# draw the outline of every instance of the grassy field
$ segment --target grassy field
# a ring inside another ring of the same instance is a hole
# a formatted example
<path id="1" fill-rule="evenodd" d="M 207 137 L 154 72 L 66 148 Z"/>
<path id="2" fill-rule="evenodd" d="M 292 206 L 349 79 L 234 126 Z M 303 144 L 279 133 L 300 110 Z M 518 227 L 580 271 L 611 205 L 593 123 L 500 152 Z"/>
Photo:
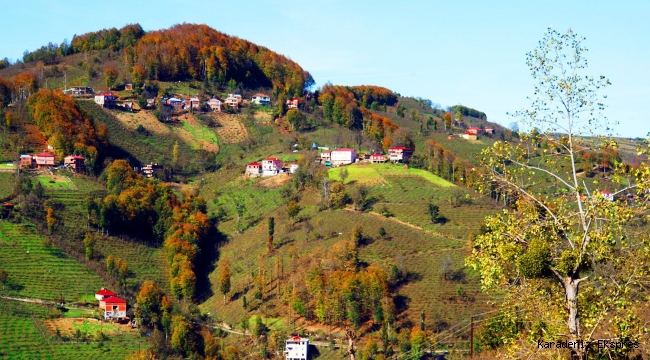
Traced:
<path id="1" fill-rule="evenodd" d="M 302 194 L 300 221 L 295 227 L 291 227 L 283 201 L 277 189 L 259 189 L 259 180 L 244 180 L 238 176 L 218 187 L 225 195 L 218 198 L 217 203 L 226 209 L 229 216 L 220 225 L 221 230 L 231 235 L 230 241 L 220 249 L 220 256 L 228 258 L 232 262 L 233 294 L 246 295 L 250 302 L 254 295 L 243 292 L 250 282 L 250 269 L 256 269 L 261 258 L 265 268 L 272 269 L 276 258 L 281 258 L 289 272 L 292 267 L 289 254 L 294 252 L 297 263 L 314 256 L 323 256 L 338 241 L 349 238 L 354 225 L 361 225 L 368 240 L 366 245 L 361 248 L 360 257 L 363 262 L 385 268 L 396 265 L 413 279 L 394 294 L 408 305 L 400 316 L 401 320 L 417 323 L 422 309 L 429 315 L 427 322 L 442 321 L 453 324 L 488 306 L 486 296 L 481 293 L 476 275 L 464 268 L 463 260 L 470 250 L 466 236 L 471 232 L 477 232 L 485 216 L 498 208 L 470 191 L 456 186 L 427 172 L 388 164 L 346 166 L 350 175 L 346 182 L 348 191 L 359 184 L 371 185 L 370 196 L 379 199 L 368 212 L 361 213 L 344 209 L 319 212 L 316 206 L 319 196 L 313 189 Z M 236 323 L 246 314 L 239 298 L 224 305 L 222 296 L 215 286 L 214 296 L 201 305 L 204 312 L 211 312 L 229 323 Z M 233 204 L 228 204 L 230 194 L 238 194 L 245 199 L 247 210 L 243 232 L 236 234 Z M 274 255 L 268 256 L 265 242 L 267 227 L 265 219 L 273 215 L 276 220 L 275 242 L 278 249 Z M 432 224 L 427 211 L 429 201 L 439 204 L 441 216 L 445 218 L 445 223 Z M 267 316 L 276 317 L 287 316 L 283 307 L 275 305 L 265 305 Z M 341 168 L 329 169 L 330 180 L 341 180 L 338 175 Z M 385 205 L 395 216 L 385 217 L 376 212 Z M 458 191 L 465 203 L 457 205 L 449 200 Z M 457 273 L 453 280 L 445 280 L 444 271 Z M 212 283 L 217 284 L 218 270 L 209 275 Z M 381 238 L 378 229 L 384 227 L 387 237 Z M 447 311 L 450 306 L 459 311 Z"/>
<path id="2" fill-rule="evenodd" d="M 14 187 L 16 175 L 11 172 L 0 172 L 0 198 L 6 197 L 12 194 L 14 190 Z"/>
<path id="3" fill-rule="evenodd" d="M 328 173 L 330 180 L 337 181 L 341 181 L 340 172 L 345 168 L 350 176 L 346 179 L 346 183 L 355 183 L 371 185 L 383 184 L 384 185 L 388 184 L 386 176 L 412 176 L 419 177 L 429 182 L 434 185 L 441 187 L 454 187 L 455 185 L 425 170 L 410 168 L 405 168 L 401 165 L 387 164 L 375 164 L 364 163 L 360 164 L 355 164 L 348 166 L 329 169 Z"/>
<path id="4" fill-rule="evenodd" d="M 65 176 L 53 175 L 55 176 L 49 175 L 40 175 L 35 177 L 35 180 L 39 182 L 45 189 L 50 188 L 54 190 L 74 190 L 76 185 L 72 182 Z"/>
<path id="5" fill-rule="evenodd" d="M 47 318 L 47 311 L 45 306 L 17 302 L 0 299 L 0 358 L 15 359 L 119 359 L 131 352 L 147 346 L 147 341 L 134 334 L 129 334 L 110 336 L 105 341 L 98 341 L 94 338 L 96 331 L 81 341 L 68 337 L 57 337 L 48 331 L 43 321 Z"/>
<path id="6" fill-rule="evenodd" d="M 201 122 L 196 120 L 193 115 L 184 115 L 181 121 L 182 127 L 180 128 L 173 128 L 174 132 L 178 133 L 178 136 L 184 140 L 195 149 L 203 149 L 214 152 L 219 152 L 219 139 L 214 131 L 213 131 Z"/>

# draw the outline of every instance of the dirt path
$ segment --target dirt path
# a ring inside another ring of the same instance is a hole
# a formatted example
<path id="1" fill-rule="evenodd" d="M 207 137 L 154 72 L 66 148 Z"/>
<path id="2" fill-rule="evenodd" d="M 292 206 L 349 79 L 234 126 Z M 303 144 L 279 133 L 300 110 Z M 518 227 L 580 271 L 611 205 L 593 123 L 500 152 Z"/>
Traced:
<path id="1" fill-rule="evenodd" d="M 398 219 L 394 217 L 385 217 L 382 215 L 378 213 L 374 212 L 368 212 L 368 213 L 378 217 L 384 218 L 384 219 L 395 222 L 408 227 L 422 231 L 426 233 L 444 238 L 449 240 L 462 242 L 462 240 L 450 237 L 451 236 L 446 235 L 436 232 L 425 229 L 419 226 L 415 225 L 409 223 Z"/>
<path id="2" fill-rule="evenodd" d="M 57 304 L 55 301 L 33 298 L 26 298 L 7 296 L 0 296 L 0 298 L 7 300 L 23 302 L 39 304 L 47 305 L 51 305 L 53 306 Z M 66 306 L 67 309 L 84 310 L 89 310 L 86 308 L 71 306 Z"/>

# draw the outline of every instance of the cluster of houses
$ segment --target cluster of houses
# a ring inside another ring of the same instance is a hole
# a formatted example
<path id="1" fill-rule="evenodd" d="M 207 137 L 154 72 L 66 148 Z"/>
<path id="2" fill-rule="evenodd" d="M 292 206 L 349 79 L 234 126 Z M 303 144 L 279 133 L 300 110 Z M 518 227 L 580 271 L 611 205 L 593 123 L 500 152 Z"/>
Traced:
<path id="1" fill-rule="evenodd" d="M 460 134 L 460 137 L 467 140 L 478 140 L 478 136 L 481 134 L 489 134 L 494 135 L 495 132 L 493 128 L 489 127 L 486 127 L 482 129 L 477 127 L 470 127 L 462 134 Z M 452 140 L 456 137 L 454 135 L 450 135 L 449 134 L 448 139 Z"/>
<path id="2" fill-rule="evenodd" d="M 272 157 L 274 158 L 267 158 L 260 161 L 262 162 L 254 162 L 247 165 L 245 173 L 247 175 L 250 177 L 265 177 L 274 176 L 285 173 L 294 173 L 298 168 L 298 164 L 294 162 L 287 165 L 289 166 L 283 166 L 282 160 Z"/>
<path id="3" fill-rule="evenodd" d="M 162 99 L 162 103 L 172 107 L 176 110 L 205 109 L 212 111 L 221 112 L 226 106 L 230 108 L 238 108 L 241 104 L 249 102 L 257 105 L 264 106 L 271 105 L 271 97 L 262 93 L 257 93 L 249 100 L 244 100 L 240 94 L 229 94 L 226 98 L 222 100 L 216 97 L 209 99 L 202 103 L 199 98 L 195 97 L 188 99 L 180 99 L 175 97 Z M 299 106 L 299 98 L 293 98 L 286 101 L 287 109 L 297 109 Z"/>
<path id="4" fill-rule="evenodd" d="M 36 168 L 38 169 L 51 168 L 55 166 L 55 155 L 44 151 L 44 152 L 34 155 L 24 154 L 20 155 L 20 167 L 24 169 L 29 169 Z M 83 156 L 75 155 L 69 155 L 64 158 L 64 167 L 75 173 L 81 173 L 85 172 L 85 159 Z"/>
<path id="5" fill-rule="evenodd" d="M 330 151 L 329 148 L 323 148 L 317 161 L 325 165 L 334 167 L 359 162 L 383 163 L 388 161 L 398 163 L 409 162 L 414 150 L 403 146 L 397 146 L 388 149 L 387 154 L 376 153 L 370 154 L 357 154 L 356 149 L 344 148 L 340 148 Z M 265 177 L 274 176 L 285 173 L 295 173 L 299 166 L 297 163 L 284 164 L 279 158 L 271 157 L 248 164 L 245 171 L 245 175 L 252 177 Z"/>
<path id="6" fill-rule="evenodd" d="M 99 307 L 103 312 L 103 316 L 105 320 L 122 320 L 127 317 L 126 313 L 127 309 L 127 301 L 118 297 L 117 298 L 117 294 L 111 291 L 104 288 L 102 288 L 95 294 L 95 298 L 99 301 Z"/>
<path id="7" fill-rule="evenodd" d="M 383 163 L 388 161 L 396 163 L 401 162 L 409 162 L 413 154 L 413 149 L 402 146 L 394 146 L 396 147 L 389 148 L 386 154 L 379 153 L 367 154 L 359 154 L 353 149 L 345 148 L 341 148 L 331 151 L 327 150 L 320 152 L 320 160 L 327 166 L 337 166 L 351 164 L 357 162 L 365 161 L 373 163 Z"/>

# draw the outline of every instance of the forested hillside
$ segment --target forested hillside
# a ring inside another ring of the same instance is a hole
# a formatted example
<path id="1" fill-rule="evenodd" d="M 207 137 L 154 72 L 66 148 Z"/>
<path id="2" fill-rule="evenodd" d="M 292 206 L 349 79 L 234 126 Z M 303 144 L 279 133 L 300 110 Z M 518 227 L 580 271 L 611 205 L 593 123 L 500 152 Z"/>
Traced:
<path id="1" fill-rule="evenodd" d="M 489 121 L 485 112 L 463 105 L 443 107 L 429 99 L 406 97 L 382 86 L 315 85 L 311 75 L 297 63 L 262 46 L 201 25 L 183 23 L 164 30 L 145 31 L 137 24 L 73 36 L 71 41 L 27 52 L 21 62 L 0 64 L 0 196 L 4 202 L 0 222 L 0 241 L 7 249 L 0 257 L 0 314 L 0 357 L 47 357 L 17 337 L 14 323 L 37 338 L 34 343 L 64 357 L 66 351 L 94 358 L 122 358 L 204 358 L 209 359 L 282 358 L 285 338 L 295 333 L 311 338 L 316 359 L 339 359 L 353 350 L 362 359 L 425 358 L 427 352 L 440 350 L 462 359 L 470 350 L 471 318 L 487 314 L 512 301 L 498 288 L 483 293 L 487 271 L 482 266 L 466 267 L 465 259 L 473 253 L 474 262 L 494 260 L 476 251 L 502 232 L 517 230 L 516 218 L 505 231 L 495 219 L 520 211 L 532 223 L 550 221 L 546 212 L 573 206 L 573 200 L 547 207 L 547 198 L 565 196 L 565 179 L 576 169 L 575 179 L 599 187 L 585 198 L 602 208 L 601 195 L 614 190 L 618 180 L 635 178 L 645 159 L 632 154 L 632 143 L 625 145 L 625 157 L 610 143 L 589 144 L 586 138 L 576 139 L 574 160 L 567 160 L 569 138 L 532 131 L 522 134 Z M 540 278 L 553 271 L 549 249 L 531 240 L 529 248 L 504 248 L 497 254 L 513 264 L 499 281 L 517 286 L 528 273 Z M 493 351 L 505 345 L 498 333 L 502 332 L 513 342 L 520 326 L 527 334 L 552 328 L 546 324 L 526 325 L 523 319 L 502 310 L 476 327 L 475 351 Z M 128 320 L 136 320 L 135 328 L 104 322 L 93 292 L 107 286 L 128 303 Z M 23 160 L 44 151 L 56 155 L 51 166 Z M 545 197 L 534 204 L 517 194 L 522 188 Z M 94 94 L 61 92 L 72 87 L 93 87 Z M 62 162 L 68 156 L 83 157 L 83 168 Z M 559 251 L 562 268 L 575 259 Z M 525 160 L 527 171 L 509 172 Z M 15 297 L 39 303 L 16 305 Z M 513 178 L 521 188 L 504 186 Z M 344 162 L 331 153 L 344 152 Z"/>

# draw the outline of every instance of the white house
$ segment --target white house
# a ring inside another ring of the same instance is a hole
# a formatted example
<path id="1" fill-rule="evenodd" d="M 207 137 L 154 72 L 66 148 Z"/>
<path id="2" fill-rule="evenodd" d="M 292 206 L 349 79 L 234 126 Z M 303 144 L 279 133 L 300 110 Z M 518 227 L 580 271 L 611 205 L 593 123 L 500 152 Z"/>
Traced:
<path id="1" fill-rule="evenodd" d="M 331 162 L 334 166 L 346 164 L 350 164 L 355 162 L 357 157 L 356 151 L 354 149 L 344 148 L 340 148 L 331 152 Z"/>
<path id="2" fill-rule="evenodd" d="M 289 171 L 291 174 L 295 173 L 295 172 L 298 168 L 299 167 L 298 163 L 292 163 L 291 165 L 290 163 Z"/>
<path id="3" fill-rule="evenodd" d="M 207 103 L 209 104 L 207 104 L 210 109 L 210 110 L 220 112 L 221 110 L 222 103 L 219 99 L 215 98 L 211 98 Z"/>
<path id="4" fill-rule="evenodd" d="M 308 360 L 309 339 L 296 336 L 294 336 L 289 339 L 285 340 L 285 360 Z"/>
<path id="5" fill-rule="evenodd" d="M 256 104 L 261 105 L 270 105 L 270 98 L 268 95 L 260 93 L 258 93 L 253 96 L 251 101 Z"/>
<path id="6" fill-rule="evenodd" d="M 101 94 L 95 95 L 94 100 L 97 104 L 103 107 L 107 107 L 112 105 L 115 101 L 117 99 L 113 95 L 109 93 L 104 93 L 106 94 Z"/>
<path id="7" fill-rule="evenodd" d="M 282 161 L 276 158 L 268 158 L 263 160 L 262 161 L 262 176 L 274 176 L 280 174 L 282 171 Z"/>
<path id="8" fill-rule="evenodd" d="M 255 162 L 248 164 L 246 169 L 245 174 L 251 177 L 257 177 L 262 175 L 262 166 L 263 165 L 258 162 Z"/>
<path id="9" fill-rule="evenodd" d="M 242 102 L 242 98 L 241 95 L 237 94 L 228 94 L 228 97 L 226 98 L 224 102 L 231 107 L 236 107 Z"/>
<path id="10" fill-rule="evenodd" d="M 331 152 L 329 151 L 325 151 L 321 152 L 320 156 L 323 161 L 330 161 L 331 159 Z"/>

